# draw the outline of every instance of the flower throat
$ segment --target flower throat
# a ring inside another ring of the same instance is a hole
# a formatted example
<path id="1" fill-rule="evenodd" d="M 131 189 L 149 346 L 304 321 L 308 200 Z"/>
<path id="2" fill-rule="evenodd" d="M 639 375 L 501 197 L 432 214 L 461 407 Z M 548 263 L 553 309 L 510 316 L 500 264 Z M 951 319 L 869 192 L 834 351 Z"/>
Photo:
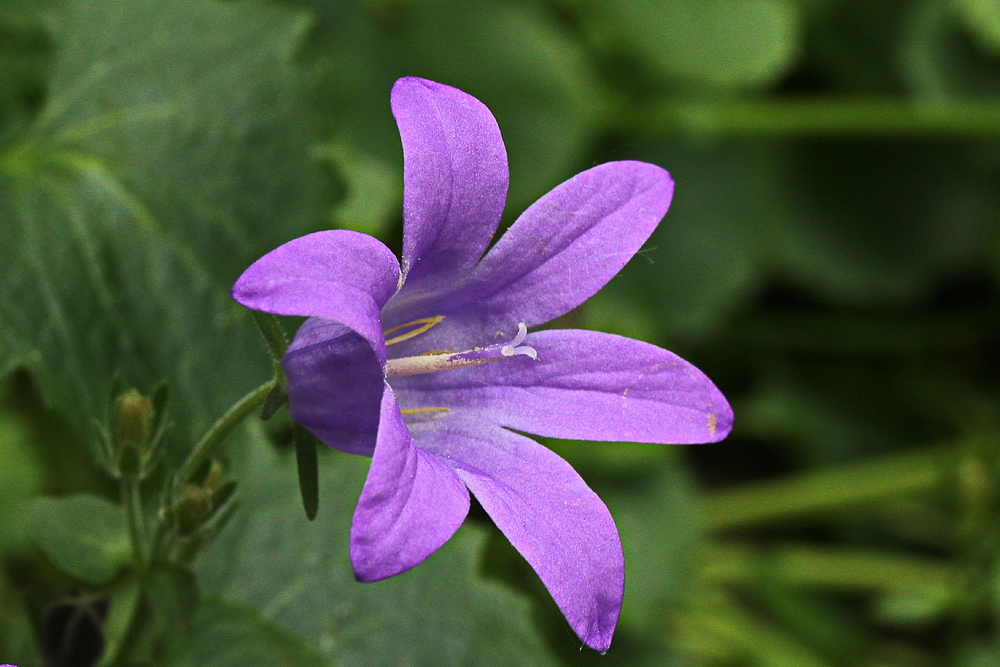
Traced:
<path id="1" fill-rule="evenodd" d="M 386 373 L 387 377 L 397 377 L 428 373 L 476 365 L 515 356 L 526 356 L 537 361 L 537 352 L 533 347 L 520 344 L 526 339 L 527 331 L 525 323 L 521 322 L 518 326 L 518 332 L 510 342 L 475 348 L 461 352 L 445 352 L 433 351 L 420 355 L 387 360 Z M 443 315 L 434 317 L 418 319 L 406 324 L 390 328 L 384 332 L 387 346 L 412 338 L 425 332 L 443 320 Z M 388 337 L 396 332 L 396 336 Z"/>

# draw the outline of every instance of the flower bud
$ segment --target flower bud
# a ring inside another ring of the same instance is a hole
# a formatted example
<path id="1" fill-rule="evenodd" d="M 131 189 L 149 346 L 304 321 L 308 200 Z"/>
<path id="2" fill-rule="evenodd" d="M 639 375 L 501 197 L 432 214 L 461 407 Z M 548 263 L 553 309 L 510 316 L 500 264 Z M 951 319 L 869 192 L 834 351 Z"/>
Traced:
<path id="1" fill-rule="evenodd" d="M 151 401 L 134 389 L 130 389 L 115 398 L 112 420 L 113 435 L 118 445 L 132 445 L 138 447 L 145 445 L 150 439 L 153 420 L 153 407 Z"/>
<path id="2" fill-rule="evenodd" d="M 49 609 L 45 619 L 42 647 L 46 665 L 50 667 L 90 667 L 96 663 L 104 651 L 105 641 L 103 625 L 107 616 L 109 603 L 107 598 L 102 596 L 75 595 L 58 601 Z"/>
<path id="3" fill-rule="evenodd" d="M 179 500 L 175 503 L 174 512 L 176 517 L 178 532 L 185 536 L 191 535 L 209 519 L 224 499 L 220 500 L 216 496 L 222 476 L 223 470 L 221 463 L 213 460 L 203 484 L 199 486 L 188 486 Z"/>
<path id="4" fill-rule="evenodd" d="M 192 486 L 187 488 L 175 507 L 175 512 L 178 532 L 182 535 L 187 536 L 195 532 L 211 514 L 213 509 L 212 491 L 204 487 L 196 487 Z"/>

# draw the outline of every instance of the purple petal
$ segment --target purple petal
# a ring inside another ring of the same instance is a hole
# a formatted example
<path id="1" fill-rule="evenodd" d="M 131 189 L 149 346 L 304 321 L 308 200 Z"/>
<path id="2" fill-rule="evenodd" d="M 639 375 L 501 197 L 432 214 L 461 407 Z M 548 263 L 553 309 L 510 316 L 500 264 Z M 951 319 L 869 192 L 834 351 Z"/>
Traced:
<path id="1" fill-rule="evenodd" d="M 383 395 L 378 435 L 371 466 L 354 515 L 351 528 L 351 557 L 356 577 L 359 581 L 370 582 L 393 576 L 418 565 L 447 541 L 460 526 L 468 512 L 470 501 L 468 491 L 456 474 L 445 462 L 415 446 L 398 407 L 392 389 L 386 386 Z"/>
<path id="2" fill-rule="evenodd" d="M 403 270 L 410 283 L 435 274 L 449 273 L 475 265 L 493 237 L 505 203 L 508 181 L 507 157 L 499 129 L 490 111 L 475 98 L 452 87 L 413 77 L 397 80 L 392 90 L 391 103 L 401 136 L 404 156 L 404 229 Z"/>
<path id="3" fill-rule="evenodd" d="M 605 333 L 577 330 L 549 330 L 529 334 L 524 343 L 536 349 L 538 361 L 520 355 L 467 368 L 393 379 L 394 386 L 406 400 L 406 408 L 430 406 L 464 407 L 497 424 L 538 435 L 572 439 L 684 444 L 711 442 L 723 439 L 731 429 L 734 414 L 723 395 L 701 371 L 674 354 L 653 345 Z"/>
<path id="4" fill-rule="evenodd" d="M 333 230 L 319 232 L 295 239 L 266 254 L 249 267 L 235 283 L 232 293 L 234 299 L 248 308 L 275 314 L 319 317 L 341 323 L 361 335 L 384 363 L 385 351 L 379 311 L 397 289 L 399 274 L 398 264 L 391 251 L 373 237 L 348 230 Z"/>
<path id="5" fill-rule="evenodd" d="M 343 325 L 318 318 L 309 318 L 299 329 L 282 362 L 287 379 L 286 390 L 288 394 L 290 414 L 296 422 L 306 427 L 330 447 L 349 453 L 371 456 L 376 445 L 384 382 L 383 366 L 371 345 L 363 338 Z"/>
<path id="6" fill-rule="evenodd" d="M 526 210 L 477 266 L 470 281 L 488 288 L 489 292 L 477 295 L 477 299 L 487 299 L 476 308 L 506 314 L 516 323 L 523 321 L 530 328 L 546 322 L 576 307 L 603 287 L 637 252 L 667 212 L 673 193 L 673 181 L 665 170 L 654 165 L 630 161 L 603 164 L 575 176 L 548 193 Z"/>
<path id="7" fill-rule="evenodd" d="M 536 571 L 574 631 L 589 646 L 603 653 L 609 647 L 621 607 L 624 583 L 624 564 L 621 546 L 615 524 L 604 504 L 569 465 L 554 453 L 530 439 L 494 426 L 445 418 L 426 430 L 414 430 L 420 448 L 452 461 L 459 475 L 500 529 Z"/>
<path id="8" fill-rule="evenodd" d="M 470 273 L 454 276 L 451 287 L 397 295 L 382 312 L 386 326 L 394 326 L 420 318 L 442 315 L 445 320 L 425 334 L 399 345 L 393 355 L 407 356 L 431 349 L 462 349 L 489 344 L 513 336 L 520 321 L 535 327 L 571 310 L 604 286 L 642 246 L 668 209 L 674 186 L 668 173 L 655 165 L 638 162 L 613 162 L 590 169 L 561 184 L 530 207 Z"/>

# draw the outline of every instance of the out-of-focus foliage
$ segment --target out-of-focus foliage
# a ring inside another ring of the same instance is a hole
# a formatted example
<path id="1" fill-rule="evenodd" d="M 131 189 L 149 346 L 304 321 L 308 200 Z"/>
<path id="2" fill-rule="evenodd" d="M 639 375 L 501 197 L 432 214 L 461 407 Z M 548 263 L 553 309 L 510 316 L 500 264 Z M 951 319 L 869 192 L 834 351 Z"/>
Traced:
<path id="1" fill-rule="evenodd" d="M 803 667 L 983 667 L 1000 662 L 1000 382 L 1000 5 L 994 0 L 464 0 L 0 0 L 0 494 L 0 662 L 38 667 L 53 607 L 108 599 L 102 665 L 339 665 L 566 664 Z M 219 511 L 218 521 L 173 552 L 195 556 L 145 571 L 130 551 L 126 507 L 97 467 L 98 426 L 108 424 L 109 391 L 131 385 L 146 394 L 168 381 L 168 470 L 234 401 L 269 377 L 268 359 L 248 316 L 227 298 L 230 282 L 254 258 L 294 236 L 333 226 L 359 229 L 399 245 L 402 161 L 387 98 L 393 79 L 406 74 L 436 79 L 477 95 L 496 115 L 510 154 L 511 186 L 506 223 L 556 183 L 593 164 L 614 159 L 643 159 L 669 168 L 678 184 L 673 208 L 645 248 L 605 290 L 563 322 L 638 337 L 675 350 L 704 369 L 734 403 L 737 429 L 725 443 L 679 449 L 624 444 L 552 442 L 606 500 L 618 524 L 626 553 L 627 593 L 618 634 L 606 657 L 582 651 L 534 574 L 480 513 L 429 562 L 394 580 L 366 586 L 352 581 L 347 556 L 347 527 L 367 461 L 322 452 L 319 517 L 309 524 L 300 508 L 286 426 L 241 429 L 205 482 L 183 490 L 193 513 Z"/>

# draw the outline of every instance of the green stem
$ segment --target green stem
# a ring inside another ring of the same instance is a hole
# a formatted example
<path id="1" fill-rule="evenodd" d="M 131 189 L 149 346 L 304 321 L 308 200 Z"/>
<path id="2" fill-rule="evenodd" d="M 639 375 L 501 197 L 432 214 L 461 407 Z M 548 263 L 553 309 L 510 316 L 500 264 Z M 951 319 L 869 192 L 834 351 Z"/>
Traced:
<path id="1" fill-rule="evenodd" d="M 948 473 L 940 448 L 934 447 L 926 450 L 901 454 L 830 470 L 819 470 L 780 480 L 757 483 L 711 495 L 706 500 L 706 522 L 710 529 L 719 530 L 783 519 L 801 514 L 840 508 L 846 506 L 858 505 L 917 491 L 925 491 L 937 487 Z"/>
<path id="2" fill-rule="evenodd" d="M 748 612 L 727 592 L 718 587 L 708 586 L 694 590 L 684 614 L 678 621 L 677 642 L 689 651 L 729 663 L 739 661 L 741 665 L 747 657 L 752 657 L 753 664 L 766 665 L 794 665 L 798 667 L 827 667 L 827 663 L 819 657 L 808 647 L 762 616 Z"/>
<path id="3" fill-rule="evenodd" d="M 145 616 L 146 594 L 146 583 L 145 575 L 140 576 L 137 598 L 129 616 L 127 625 L 112 659 L 106 663 L 104 667 L 116 667 L 129 664 L 128 660 L 142 632 L 142 621 Z"/>
<path id="4" fill-rule="evenodd" d="M 621 132 L 660 135 L 699 134 L 713 136 L 757 137 L 951 137 L 1000 137 L 1000 103 L 970 100 L 916 100 L 873 98 L 853 98 L 792 97 L 788 98 L 698 100 L 669 98 L 648 103 L 618 103 L 609 115 L 610 128 Z"/>
<path id="5" fill-rule="evenodd" d="M 120 483 L 123 503 L 125 507 L 128 528 L 133 554 L 139 568 L 140 574 L 146 571 L 148 565 L 145 520 L 139 486 L 139 480 L 135 478 L 123 478 Z"/>
<path id="6" fill-rule="evenodd" d="M 285 376 L 280 361 L 286 351 L 288 344 L 284 331 L 276 317 L 271 314 L 258 311 L 251 311 L 260 332 L 268 348 L 272 360 L 275 376 L 279 387 L 285 388 Z"/>
<path id="7" fill-rule="evenodd" d="M 904 554 L 866 549 L 821 547 L 803 544 L 788 544 L 763 547 L 733 543 L 714 542 L 707 545 L 697 561 L 697 571 L 702 577 L 718 584 L 745 584 L 764 579 L 792 586 L 867 592 L 872 591 L 922 591 L 943 609 L 956 598 L 959 573 L 949 562 Z"/>
<path id="8" fill-rule="evenodd" d="M 229 409 L 205 434 L 195 446 L 182 466 L 176 478 L 175 488 L 182 488 L 185 484 L 189 483 L 198 469 L 215 451 L 232 431 L 244 421 L 246 417 L 258 410 L 274 387 L 277 381 L 272 379 L 247 394 Z"/>

